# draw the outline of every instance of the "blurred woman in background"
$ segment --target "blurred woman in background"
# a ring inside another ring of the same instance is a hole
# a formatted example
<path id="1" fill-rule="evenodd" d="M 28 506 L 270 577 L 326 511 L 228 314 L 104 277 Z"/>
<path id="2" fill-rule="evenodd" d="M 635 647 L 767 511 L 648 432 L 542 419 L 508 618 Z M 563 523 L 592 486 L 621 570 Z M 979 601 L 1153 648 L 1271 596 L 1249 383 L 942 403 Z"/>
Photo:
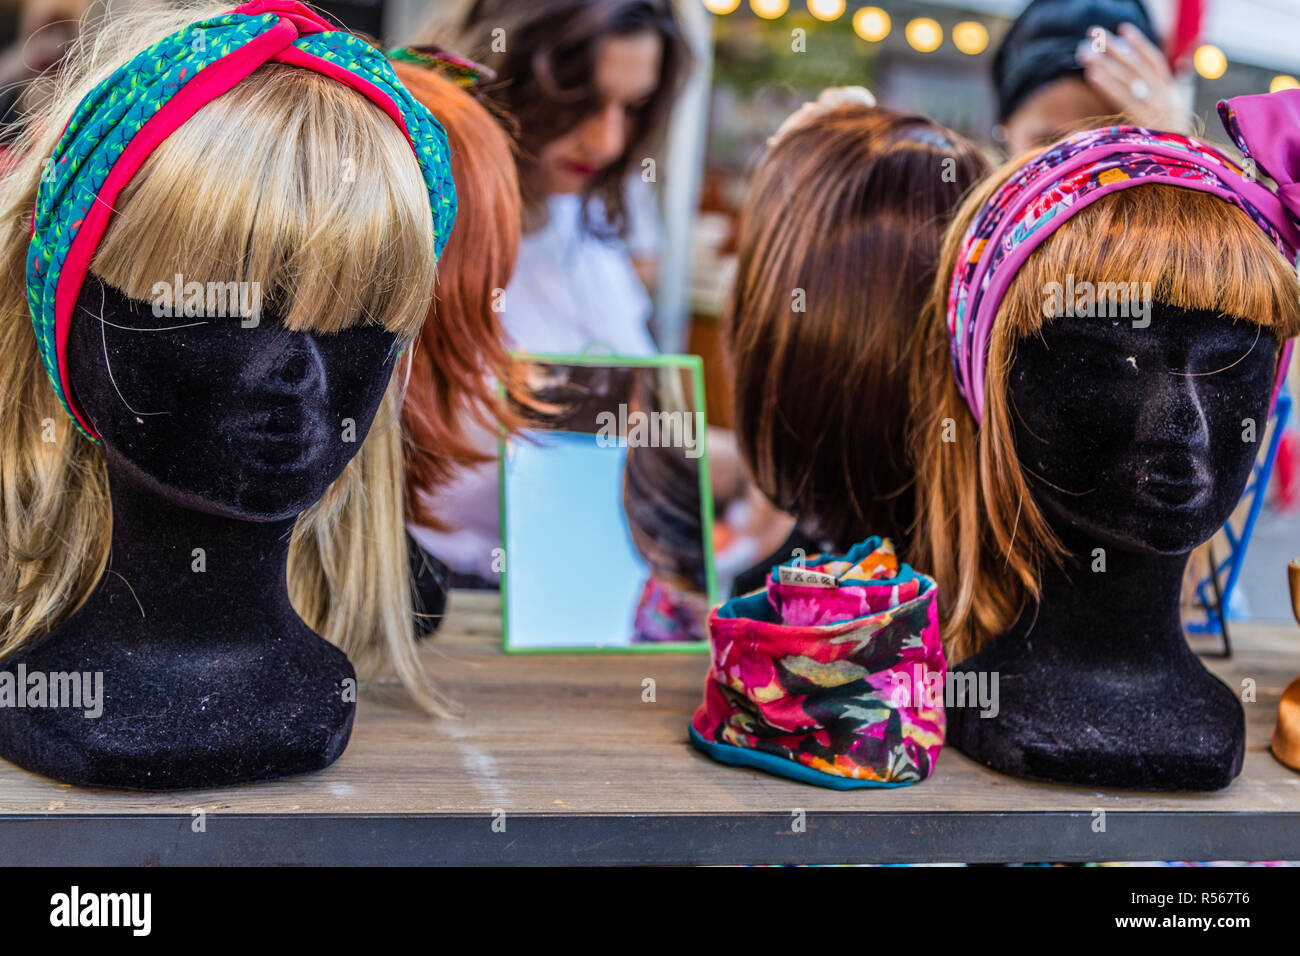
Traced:
<path id="1" fill-rule="evenodd" d="M 472 0 L 431 26 L 431 33 L 496 72 L 496 80 L 484 85 L 484 93 L 516 126 L 520 183 L 524 205 L 524 232 L 515 273 L 503 296 L 503 323 L 513 347 L 523 351 L 577 353 L 594 344 L 618 354 L 645 355 L 657 350 L 647 327 L 652 305 L 625 242 L 629 227 L 628 179 L 640 175 L 659 144 L 688 63 L 688 52 L 671 0 Z M 653 204 L 647 211 L 638 206 L 638 216 L 654 215 Z"/>
<path id="2" fill-rule="evenodd" d="M 475 92 L 517 135 L 516 149 L 509 166 L 511 184 L 496 183 L 497 214 L 506 215 L 502 195 L 515 189 L 517 256 L 484 258 L 475 252 L 456 265 L 445 254 L 440 285 L 444 312 L 473 307 L 485 329 L 489 315 L 501 324 L 507 347 L 529 352 L 578 353 L 593 345 L 617 354 L 644 355 L 658 351 L 647 326 L 652 304 L 622 237 L 629 227 L 625 184 L 661 138 L 688 56 L 670 0 L 476 0 L 454 5 L 428 28 L 426 39 L 434 39 L 487 67 Z M 451 586 L 498 586 L 500 530 L 495 432 L 481 419 L 465 426 L 477 450 L 479 465 L 461 469 L 446 481 L 415 480 L 411 532 L 424 549 L 448 566 Z M 477 289 L 472 301 L 453 299 L 454 289 L 472 281 Z M 492 240 L 504 250 L 507 229 Z M 408 409 L 425 399 L 417 394 L 408 401 Z"/>
<path id="3" fill-rule="evenodd" d="M 1161 130 L 1188 131 L 1191 116 L 1179 93 L 1142 0 L 1033 0 L 1013 23 L 996 53 L 993 69 L 999 120 L 994 136 L 1011 156 L 1054 142 L 1075 131 L 1101 125 L 1117 117 L 1128 123 Z"/>

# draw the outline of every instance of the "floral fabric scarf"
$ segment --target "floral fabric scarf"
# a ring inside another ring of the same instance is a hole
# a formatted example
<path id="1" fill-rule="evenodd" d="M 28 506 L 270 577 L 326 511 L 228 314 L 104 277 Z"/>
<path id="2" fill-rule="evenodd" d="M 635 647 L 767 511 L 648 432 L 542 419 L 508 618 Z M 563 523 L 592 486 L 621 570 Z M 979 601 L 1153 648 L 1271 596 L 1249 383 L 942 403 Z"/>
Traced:
<path id="1" fill-rule="evenodd" d="M 691 742 L 715 759 L 838 789 L 912 784 L 930 777 L 944 740 L 945 719 L 941 695 L 947 671 L 938 628 L 935 582 L 898 561 L 889 541 L 871 537 L 842 556 L 820 555 L 775 566 L 764 590 L 733 599 L 713 611 L 709 619 L 711 664 L 703 702 L 690 725 Z"/>

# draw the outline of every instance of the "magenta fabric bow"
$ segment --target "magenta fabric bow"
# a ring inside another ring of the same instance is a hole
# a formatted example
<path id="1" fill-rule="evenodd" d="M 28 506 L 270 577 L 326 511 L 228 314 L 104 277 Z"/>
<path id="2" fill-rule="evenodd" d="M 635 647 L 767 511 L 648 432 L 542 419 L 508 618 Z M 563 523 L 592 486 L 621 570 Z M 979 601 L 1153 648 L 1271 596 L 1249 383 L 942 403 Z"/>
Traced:
<path id="1" fill-rule="evenodd" d="M 1244 156 L 1275 181 L 1277 197 L 1295 222 L 1300 222 L 1300 137 L 1300 90 L 1290 89 L 1274 93 L 1242 96 L 1219 102 L 1217 107 L 1222 124 Z"/>

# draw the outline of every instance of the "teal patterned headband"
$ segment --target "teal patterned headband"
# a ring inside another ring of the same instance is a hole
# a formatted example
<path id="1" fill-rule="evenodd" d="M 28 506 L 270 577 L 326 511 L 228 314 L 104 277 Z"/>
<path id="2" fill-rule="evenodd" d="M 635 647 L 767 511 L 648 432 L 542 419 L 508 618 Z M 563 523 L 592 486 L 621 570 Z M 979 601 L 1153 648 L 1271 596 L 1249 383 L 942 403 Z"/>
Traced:
<path id="1" fill-rule="evenodd" d="M 259 67 L 270 62 L 299 66 L 333 78 L 366 96 L 388 114 L 408 135 L 429 192 L 436 254 L 440 255 L 455 220 L 456 200 L 445 131 L 432 114 L 403 87 L 383 54 L 360 38 L 337 29 L 303 4 L 286 0 L 254 0 L 222 15 L 196 22 L 148 47 L 98 85 L 80 102 L 50 158 L 38 190 L 27 264 L 27 296 L 42 360 L 60 402 L 84 435 L 97 440 L 93 427 L 69 397 L 66 346 L 73 311 L 95 251 L 109 223 L 116 198 L 154 148 L 206 104 L 233 87 Z"/>

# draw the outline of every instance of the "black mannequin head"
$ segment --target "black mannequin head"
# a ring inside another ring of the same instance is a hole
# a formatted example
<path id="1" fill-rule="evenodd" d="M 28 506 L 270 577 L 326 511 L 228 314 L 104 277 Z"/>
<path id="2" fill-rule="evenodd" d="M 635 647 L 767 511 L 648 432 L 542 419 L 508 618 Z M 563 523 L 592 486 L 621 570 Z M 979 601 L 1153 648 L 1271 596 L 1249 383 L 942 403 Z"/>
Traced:
<path id="1" fill-rule="evenodd" d="M 334 77 L 286 63 L 266 63 L 202 106 L 191 100 L 185 121 L 159 143 L 133 138 L 135 112 L 109 131 L 89 117 L 85 129 L 108 142 L 72 187 L 51 196 L 45 167 L 63 130 L 97 80 L 126 68 L 122 88 L 146 89 L 134 71 L 142 49 L 187 27 L 197 12 L 190 7 L 104 21 L 68 68 L 69 83 L 31 124 L 34 139 L 5 183 L 0 301 L 9 320 L 0 342 L 5 519 L 0 551 L 0 658 L 40 670 L 104 674 L 103 719 L 88 722 L 68 708 L 0 710 L 0 756 L 68 782 L 156 789 L 219 786 L 320 769 L 339 757 L 351 727 L 357 682 L 392 672 L 426 712 L 448 711 L 417 656 L 404 534 L 398 345 L 414 342 L 433 295 L 437 253 L 452 200 L 435 137 L 414 149 L 402 122 Z M 50 339 L 19 333 L 18 317 L 28 308 L 33 213 L 43 196 L 64 205 L 101 189 L 101 157 L 130 182 L 96 207 L 108 220 L 102 235 L 87 238 L 72 258 L 97 276 L 77 290 L 59 384 L 104 441 L 94 442 L 73 426 L 41 360 Z M 256 325 L 229 302 L 229 288 L 264 291 Z M 184 288 L 184 302 L 158 295 L 173 280 Z M 142 94 L 130 102 L 151 110 L 157 98 Z"/>
<path id="2" fill-rule="evenodd" d="M 361 325 L 330 334 L 287 330 L 270 309 L 253 319 L 155 316 L 151 303 L 132 299 L 92 276 L 85 282 L 73 320 L 68 345 L 69 374 L 79 403 L 111 453 L 174 502 L 197 510 L 251 520 L 276 520 L 295 516 L 321 497 L 360 448 L 390 380 L 398 349 L 398 335 L 377 325 Z"/>
<path id="3" fill-rule="evenodd" d="M 1278 337 L 1268 328 L 1209 310 L 1187 311 L 1156 302 L 1145 322 L 1121 318 L 1065 316 L 1044 325 L 1037 335 L 1017 343 L 1008 381 L 1010 412 L 1016 453 L 1033 497 L 1053 529 L 1069 528 L 1099 546 L 1146 554 L 1186 554 L 1211 536 L 1233 511 L 1247 480 L 1267 421 L 1278 356 Z"/>
<path id="4" fill-rule="evenodd" d="M 912 358 L 911 397 L 917 412 L 909 450 L 917 471 L 918 524 L 909 558 L 938 580 L 945 647 L 952 663 L 960 662 L 1004 633 L 1040 597 L 1047 568 L 1093 560 L 1097 548 L 1141 558 L 1182 558 L 1212 535 L 1236 504 L 1265 430 L 1282 341 L 1300 332 L 1300 287 L 1294 267 L 1246 212 L 1214 195 L 1170 185 L 1150 184 L 1106 194 L 1068 217 L 1008 276 L 989 335 L 982 416 L 977 423 L 953 376 L 947 317 L 948 283 L 937 284 Z M 962 238 L 986 203 L 1021 166 L 1010 162 L 972 193 L 955 217 L 937 272 L 951 277 Z"/>
<path id="5" fill-rule="evenodd" d="M 1244 713 L 1232 690 L 1205 669 L 1183 636 L 1179 606 L 1188 553 L 1213 535 L 1235 508 L 1259 449 L 1275 380 L 1279 341 L 1272 330 L 1246 319 L 1155 303 L 1136 326 L 1128 317 L 1059 316 L 1016 345 L 1007 379 L 1008 413 L 1016 454 L 1027 491 L 1061 552 L 1041 563 L 1034 594 L 1016 619 L 989 644 L 957 665 L 957 671 L 999 676 L 998 709 L 991 716 L 964 706 L 949 710 L 949 741 L 974 759 L 1014 775 L 1089 785 L 1154 790 L 1209 791 L 1227 786 L 1240 771 L 1244 750 Z"/>
<path id="6" fill-rule="evenodd" d="M 945 645 L 953 670 L 994 686 L 995 707 L 952 706 L 948 711 L 948 743 L 984 765 L 1018 776 L 1099 787 L 1184 791 L 1216 790 L 1230 784 L 1242 767 L 1246 724 L 1241 702 L 1193 653 L 1183 632 L 1179 605 L 1190 551 L 1213 536 L 1238 503 L 1267 425 L 1282 340 L 1300 332 L 1300 287 L 1293 267 L 1245 212 L 1213 195 L 1153 183 L 1103 196 L 1066 220 L 1020 265 L 1002 296 L 990 335 L 981 420 L 976 424 L 951 375 L 945 313 L 935 308 L 925 331 L 930 345 L 913 379 L 923 424 L 914 437 L 924 526 L 911 559 L 939 580 Z M 987 196 L 975 195 L 959 214 L 953 231 L 960 237 Z M 938 271 L 951 276 L 955 257 L 950 247 Z"/>
<path id="7" fill-rule="evenodd" d="M 948 320 L 950 283 L 937 284 L 913 359 L 912 396 L 918 419 L 910 450 L 916 463 L 920 525 L 910 558 L 938 579 L 945 650 L 952 670 L 990 686 L 994 706 L 948 708 L 948 743 L 974 759 L 1011 775 L 1099 787 L 1184 791 L 1215 790 L 1229 785 L 1242 768 L 1246 719 L 1236 692 L 1210 672 L 1188 645 L 1181 619 L 1181 597 L 1191 551 L 1212 537 L 1237 504 L 1266 429 L 1283 341 L 1300 333 L 1300 286 L 1293 263 L 1246 211 L 1216 195 L 1157 181 L 1078 200 L 1030 253 L 984 287 L 999 289 L 982 373 L 982 412 L 973 415 L 954 374 Z M 963 246 L 968 230 L 1022 164 L 1013 161 L 973 192 L 956 216 L 937 271 L 949 278 L 966 252 L 987 256 L 987 249 Z M 1110 184 L 1129 174 L 1111 168 L 1097 174 Z"/>

